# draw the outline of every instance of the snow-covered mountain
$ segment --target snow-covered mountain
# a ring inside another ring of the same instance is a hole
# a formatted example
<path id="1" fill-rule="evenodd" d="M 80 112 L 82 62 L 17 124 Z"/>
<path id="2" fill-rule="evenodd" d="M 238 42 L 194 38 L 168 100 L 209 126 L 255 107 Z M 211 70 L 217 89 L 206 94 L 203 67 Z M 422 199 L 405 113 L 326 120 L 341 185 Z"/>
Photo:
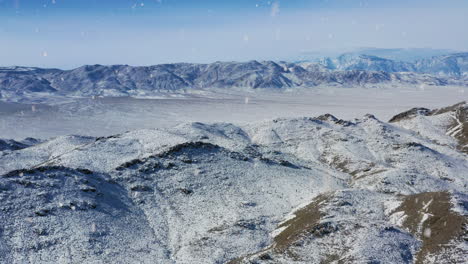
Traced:
<path id="1" fill-rule="evenodd" d="M 18 67 L 0 68 L 0 98 L 5 101 L 18 101 L 35 95 L 68 96 L 127 96 L 169 91 L 180 91 L 186 89 L 227 88 L 239 87 L 248 88 L 269 88 L 312 87 L 321 85 L 334 86 L 371 86 L 379 84 L 394 84 L 463 85 L 468 85 L 468 80 L 459 76 L 438 76 L 409 72 L 413 70 L 413 65 L 406 63 L 399 63 L 384 59 L 368 56 L 353 57 L 343 56 L 336 60 L 330 60 L 323 65 L 319 63 L 291 63 L 266 61 L 262 62 L 252 61 L 243 63 L 235 62 L 218 62 L 210 64 L 191 64 L 187 63 L 169 64 L 141 67 L 135 67 L 124 65 L 105 66 L 101 65 L 89 65 L 71 70 L 43 69 Z M 424 62 L 420 62 L 425 67 L 436 68 L 435 64 L 431 66 Z M 460 65 L 464 60 L 456 60 Z"/>
<path id="2" fill-rule="evenodd" d="M 424 59 L 416 61 L 415 66 L 418 72 L 433 73 L 431 74 L 454 76 L 468 76 L 468 53 L 457 53 L 459 54 L 454 54 L 434 57 L 429 59 Z"/>
<path id="3" fill-rule="evenodd" d="M 454 106 L 435 110 L 416 108 L 393 117 L 390 123 L 381 121 L 370 115 L 351 121 L 341 120 L 328 114 L 317 117 L 278 119 L 239 126 L 227 123 L 189 123 L 166 129 L 138 130 L 107 137 L 64 136 L 13 148 L 3 148 L 0 153 L 0 262 L 5 263 L 466 263 L 468 214 L 467 172 L 468 104 L 462 103 Z M 235 67 L 261 67 L 254 63 Z M 120 66 L 114 69 L 134 70 L 134 68 Z"/>
<path id="4" fill-rule="evenodd" d="M 417 70 L 412 63 L 396 61 L 375 56 L 367 55 L 363 54 L 347 53 L 339 56 L 335 58 L 325 58 L 320 60 L 320 64 L 324 65 L 326 68 L 336 70 L 354 70 L 373 71 L 396 72 L 413 72 Z"/>
<path id="5" fill-rule="evenodd" d="M 364 47 L 360 48 L 344 51 L 344 50 L 339 51 L 333 50 L 307 51 L 303 51 L 298 55 L 292 58 L 292 60 L 297 61 L 317 61 L 321 59 L 326 57 L 335 58 L 343 54 L 366 55 L 378 57 L 390 60 L 406 62 L 413 62 L 419 60 L 433 57 L 438 56 L 457 53 L 461 52 L 447 49 L 417 48 L 383 48 Z"/>
<path id="6" fill-rule="evenodd" d="M 381 48 L 363 47 L 351 52 L 357 54 L 370 55 L 383 58 L 399 61 L 409 62 L 413 62 L 417 60 L 439 56 L 449 54 L 457 53 L 456 51 L 445 49 L 419 48 Z"/>
<path id="7" fill-rule="evenodd" d="M 370 55 L 355 53 L 347 53 L 334 58 L 324 58 L 318 61 L 319 63 L 328 69 L 346 71 L 352 70 L 373 71 L 381 71 L 390 73 L 397 72 L 410 72 L 430 74 L 438 76 L 464 77 L 468 76 L 468 53 L 457 53 L 453 54 L 436 56 L 428 58 L 419 59 L 413 62 L 406 62 L 378 57 Z"/>
<path id="8" fill-rule="evenodd" d="M 6 151 L 10 150 L 10 151 L 14 150 L 18 150 L 26 148 L 39 143 L 42 141 L 32 138 L 27 138 L 21 141 L 9 140 L 0 139 L 0 151 Z"/>

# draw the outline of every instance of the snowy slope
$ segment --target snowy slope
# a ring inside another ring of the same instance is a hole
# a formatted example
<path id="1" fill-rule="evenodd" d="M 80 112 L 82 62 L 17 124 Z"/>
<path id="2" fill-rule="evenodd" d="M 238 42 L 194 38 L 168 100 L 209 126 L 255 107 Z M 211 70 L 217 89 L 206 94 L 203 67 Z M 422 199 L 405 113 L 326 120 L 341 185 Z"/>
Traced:
<path id="1" fill-rule="evenodd" d="M 467 190 L 468 158 L 464 152 L 466 105 L 460 104 L 446 109 L 410 111 L 393 118 L 391 123 L 382 122 L 370 114 L 349 122 L 327 114 L 313 118 L 281 118 L 239 126 L 227 123 L 188 123 L 166 129 L 138 130 L 101 138 L 74 136 L 59 137 L 24 148 L 4 151 L 0 157 L 0 263 L 286 263 L 421 263 L 466 262 Z"/>

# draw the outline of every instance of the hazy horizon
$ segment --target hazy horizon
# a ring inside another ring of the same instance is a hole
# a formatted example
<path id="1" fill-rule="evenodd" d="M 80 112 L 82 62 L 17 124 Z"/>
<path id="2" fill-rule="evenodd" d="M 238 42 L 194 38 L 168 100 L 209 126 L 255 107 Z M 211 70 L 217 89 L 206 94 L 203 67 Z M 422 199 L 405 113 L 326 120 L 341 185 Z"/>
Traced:
<path id="1" fill-rule="evenodd" d="M 100 0 L 65 1 L 61 0 L 34 1 L 30 0 L 0 0 L 0 46 L 1 66 L 29 66 L 68 69 L 91 64 L 123 64 L 144 66 L 165 63 L 187 62 L 206 63 L 217 61 L 280 60 L 296 60 L 306 53 L 329 54 L 350 51 L 363 47 L 388 48 L 428 48 L 459 51 L 468 51 L 468 37 L 466 33 L 468 2 L 461 0 L 443 1 L 439 0 L 383 1 L 374 0 L 362 1 L 329 0 L 313 1 L 300 0 L 282 1 L 262 1 L 256 0 L 225 1 L 203 0 L 199 1 L 177 0 Z"/>

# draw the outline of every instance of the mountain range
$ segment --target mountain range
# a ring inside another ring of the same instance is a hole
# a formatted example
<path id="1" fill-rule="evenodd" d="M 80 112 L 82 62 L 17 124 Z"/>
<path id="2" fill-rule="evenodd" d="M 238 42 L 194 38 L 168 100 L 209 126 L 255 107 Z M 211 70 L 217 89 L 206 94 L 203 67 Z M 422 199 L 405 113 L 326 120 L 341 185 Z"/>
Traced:
<path id="1" fill-rule="evenodd" d="M 294 63 L 266 61 L 232 62 L 217 62 L 209 64 L 179 63 L 137 67 L 125 65 L 88 65 L 70 70 L 46 69 L 27 67 L 0 67 L 0 98 L 5 101 L 19 101 L 35 95 L 74 96 L 126 96 L 150 94 L 156 92 L 179 91 L 189 89 L 230 88 L 236 87 L 256 89 L 261 88 L 278 88 L 329 86 L 374 86 L 383 84 L 400 85 L 468 85 L 468 53 L 457 53 L 409 62 L 403 62 L 367 55 L 345 54 L 335 58 L 325 58 L 317 62 L 298 62 Z"/>

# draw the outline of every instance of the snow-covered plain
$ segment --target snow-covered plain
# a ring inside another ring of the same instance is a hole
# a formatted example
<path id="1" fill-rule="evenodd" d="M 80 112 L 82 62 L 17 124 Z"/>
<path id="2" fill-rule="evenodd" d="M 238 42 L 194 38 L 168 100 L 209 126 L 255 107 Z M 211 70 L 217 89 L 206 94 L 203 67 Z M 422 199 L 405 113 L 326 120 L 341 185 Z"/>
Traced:
<path id="1" fill-rule="evenodd" d="M 0 138 L 22 139 L 26 137 L 45 138 L 70 134 L 96 136 L 105 136 L 136 129 L 170 127 L 185 122 L 224 122 L 237 123 L 254 122 L 281 117 L 317 116 L 325 113 L 329 113 L 344 119 L 351 119 L 361 117 L 365 114 L 370 113 L 385 121 L 394 115 L 407 109 L 418 106 L 431 108 L 449 105 L 468 99 L 468 88 L 446 86 L 442 87 L 418 85 L 405 87 L 399 86 L 383 86 L 375 88 L 350 88 L 334 87 L 298 88 L 283 90 L 222 89 L 218 90 L 196 90 L 180 93 L 163 94 L 159 96 L 131 98 L 127 97 L 109 98 L 48 98 L 44 104 L 21 104 L 0 102 Z"/>

